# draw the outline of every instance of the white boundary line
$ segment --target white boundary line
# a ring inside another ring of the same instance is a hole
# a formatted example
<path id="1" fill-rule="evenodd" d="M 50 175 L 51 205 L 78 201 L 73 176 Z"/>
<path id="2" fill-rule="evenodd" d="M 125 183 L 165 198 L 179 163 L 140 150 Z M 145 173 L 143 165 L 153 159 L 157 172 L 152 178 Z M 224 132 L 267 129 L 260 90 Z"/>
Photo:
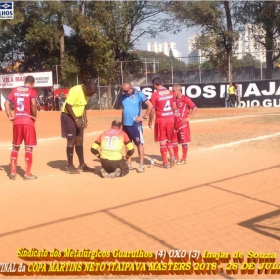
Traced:
<path id="1" fill-rule="evenodd" d="M 200 122 L 204 122 L 222 120 L 226 120 L 239 118 L 258 117 L 263 116 L 267 116 L 280 115 L 280 114 L 275 113 L 277 114 L 269 114 L 249 115 L 245 115 L 229 117 L 216 118 L 206 119 L 192 120 L 191 123 Z M 269 138 L 272 137 L 277 136 L 276 134 L 272 134 L 270 135 L 266 135 L 255 138 L 250 138 L 254 140 L 247 139 L 238 141 L 231 143 L 235 143 L 239 144 L 240 143 L 252 141 L 261 140 L 265 138 Z M 66 140 L 60 136 L 58 137 L 42 138 L 37 140 L 37 142 L 51 141 L 53 140 L 57 141 L 58 140 Z M 214 149 L 214 147 L 219 146 L 224 147 L 228 146 L 237 145 L 235 144 L 228 143 L 223 145 L 218 145 L 208 148 L 202 150 Z M 98 131 L 87 133 L 84 134 L 86 135 L 91 135 L 100 134 L 105 131 Z M 0 147 L 12 146 L 12 143 L 2 143 L 4 144 L 0 144 Z M 147 126 L 143 126 L 143 129 L 150 128 Z"/>
<path id="2" fill-rule="evenodd" d="M 209 150 L 222 148 L 231 147 L 235 145 L 239 145 L 239 144 L 248 142 L 261 140 L 274 137 L 276 136 L 280 136 L 280 132 L 278 133 L 267 135 L 265 135 L 253 138 L 240 140 L 238 141 L 232 142 L 225 144 L 216 145 L 208 148 L 201 149 L 200 151 L 204 151 Z"/>

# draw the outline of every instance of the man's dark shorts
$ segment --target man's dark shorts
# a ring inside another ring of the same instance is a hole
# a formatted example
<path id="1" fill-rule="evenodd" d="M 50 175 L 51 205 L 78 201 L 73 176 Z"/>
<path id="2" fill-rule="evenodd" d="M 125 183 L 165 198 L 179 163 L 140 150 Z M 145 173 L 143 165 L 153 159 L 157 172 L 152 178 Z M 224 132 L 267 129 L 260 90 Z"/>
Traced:
<path id="1" fill-rule="evenodd" d="M 129 172 L 128 166 L 126 161 L 124 159 L 118 160 L 114 160 L 102 159 L 101 157 L 100 161 L 102 166 L 107 173 L 111 173 L 115 171 L 118 167 L 119 168 L 121 169 L 121 173 L 120 177 L 122 177 L 128 174 Z"/>
<path id="2" fill-rule="evenodd" d="M 139 146 L 140 144 L 144 144 L 143 131 L 143 130 L 142 126 L 123 126 L 123 130 L 129 137 L 131 141 L 133 141 L 136 146 Z"/>
<path id="3" fill-rule="evenodd" d="M 84 132 L 84 128 L 77 129 L 75 122 L 70 115 L 63 112 L 61 114 L 61 129 L 62 137 L 70 140 L 75 138 L 76 136 L 81 137 L 83 137 Z"/>

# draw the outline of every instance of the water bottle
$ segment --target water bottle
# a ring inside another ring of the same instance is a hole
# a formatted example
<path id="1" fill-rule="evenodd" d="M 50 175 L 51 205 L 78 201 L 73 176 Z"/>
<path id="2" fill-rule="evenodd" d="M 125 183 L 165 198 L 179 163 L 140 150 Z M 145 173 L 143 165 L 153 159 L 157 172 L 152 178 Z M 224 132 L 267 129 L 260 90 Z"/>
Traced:
<path id="1" fill-rule="evenodd" d="M 154 159 L 151 158 L 150 163 L 150 167 L 153 168 L 154 168 Z"/>

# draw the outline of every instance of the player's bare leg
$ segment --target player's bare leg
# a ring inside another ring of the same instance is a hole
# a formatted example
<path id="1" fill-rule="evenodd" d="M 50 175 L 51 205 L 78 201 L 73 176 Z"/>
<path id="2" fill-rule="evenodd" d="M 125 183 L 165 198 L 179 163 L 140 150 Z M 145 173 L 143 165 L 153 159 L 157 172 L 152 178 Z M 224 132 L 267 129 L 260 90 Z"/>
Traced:
<path id="1" fill-rule="evenodd" d="M 144 162 L 144 148 L 143 144 L 140 144 L 137 146 L 139 158 L 139 167 L 137 171 L 139 172 L 137 173 L 143 173 L 145 171 Z"/>
<path id="2" fill-rule="evenodd" d="M 83 136 L 76 136 L 75 141 L 75 151 L 78 157 L 79 161 L 79 166 L 78 168 L 79 172 L 94 172 L 94 168 L 91 168 L 86 165 L 84 161 L 83 141 Z"/>

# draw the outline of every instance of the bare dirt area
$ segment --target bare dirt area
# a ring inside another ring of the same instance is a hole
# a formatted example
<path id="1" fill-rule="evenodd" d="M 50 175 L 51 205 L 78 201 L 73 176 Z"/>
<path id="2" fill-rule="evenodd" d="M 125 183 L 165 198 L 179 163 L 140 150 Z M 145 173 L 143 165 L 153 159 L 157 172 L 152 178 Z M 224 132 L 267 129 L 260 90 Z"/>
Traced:
<path id="1" fill-rule="evenodd" d="M 96 157 L 90 153 L 90 148 L 99 133 L 109 128 L 113 119 L 121 119 L 121 111 L 88 111 L 89 123 L 85 136 L 84 148 L 86 163 L 92 167 L 96 167 L 96 174 L 84 173 L 77 175 L 65 174 L 66 158 L 66 140 L 60 137 L 60 112 L 38 112 L 37 129 L 38 145 L 34 150 L 34 162 L 32 171 L 39 179 L 30 182 L 23 181 L 24 165 L 24 150 L 22 146 L 19 156 L 17 180 L 12 181 L 8 179 L 12 132 L 12 125 L 6 117 L 5 112 L 0 112 L 2 131 L 0 139 L 1 156 L 0 161 L 0 194 L 1 198 L 0 209 L 1 220 L 0 233 L 0 262 L 17 263 L 24 262 L 16 256 L 19 248 L 56 249 L 63 251 L 67 248 L 112 251 L 118 249 L 122 251 L 136 251 L 140 249 L 149 252 L 179 250 L 209 252 L 226 252 L 231 254 L 231 262 L 236 251 L 244 253 L 246 262 L 248 253 L 276 253 L 276 264 L 280 263 L 279 231 L 280 219 L 280 108 L 243 108 L 199 109 L 191 123 L 192 141 L 189 147 L 187 163 L 167 170 L 161 168 L 161 159 L 158 144 L 153 141 L 153 131 L 144 122 L 145 154 L 146 171 L 140 174 L 135 171 L 138 166 L 137 151 L 133 156 L 133 166 L 136 168 L 123 178 L 103 179 L 99 177 L 100 164 Z M 241 266 L 239 262 L 237 274 L 226 274 L 227 263 L 221 263 L 216 275 L 169 275 L 105 276 L 111 278 L 186 278 L 273 278 L 278 279 L 280 274 L 258 274 L 258 262 L 253 274 L 241 274 Z M 154 158 L 157 164 L 153 169 L 149 166 L 150 158 Z M 71 276 L 77 278 L 93 278 L 93 275 Z M 75 155 L 74 161 L 77 166 L 78 160 Z M 47 277 L 35 275 L 31 278 Z M 2 275 L 0 270 L 0 277 L 12 277 Z"/>

